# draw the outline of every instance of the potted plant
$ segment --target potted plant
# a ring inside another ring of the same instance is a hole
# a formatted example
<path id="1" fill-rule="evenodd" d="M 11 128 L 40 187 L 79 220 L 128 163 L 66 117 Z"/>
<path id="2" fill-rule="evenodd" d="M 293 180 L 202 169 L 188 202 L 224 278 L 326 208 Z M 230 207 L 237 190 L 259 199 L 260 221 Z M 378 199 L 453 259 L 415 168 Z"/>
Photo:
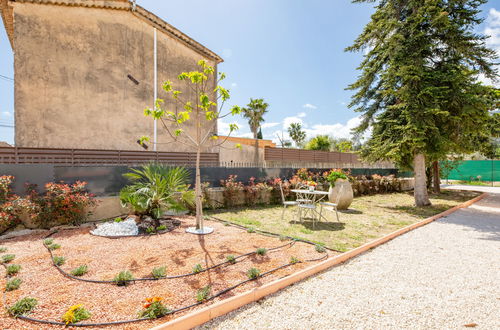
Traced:
<path id="1" fill-rule="evenodd" d="M 314 181 L 307 181 L 306 183 L 309 189 L 309 191 L 314 191 L 316 187 L 318 184 Z"/>
<path id="2" fill-rule="evenodd" d="M 328 174 L 327 179 L 330 185 L 329 192 L 329 201 L 333 203 L 337 203 L 337 210 L 343 210 L 348 209 L 353 200 L 353 190 L 348 178 L 347 174 L 340 169 L 334 169 Z"/>

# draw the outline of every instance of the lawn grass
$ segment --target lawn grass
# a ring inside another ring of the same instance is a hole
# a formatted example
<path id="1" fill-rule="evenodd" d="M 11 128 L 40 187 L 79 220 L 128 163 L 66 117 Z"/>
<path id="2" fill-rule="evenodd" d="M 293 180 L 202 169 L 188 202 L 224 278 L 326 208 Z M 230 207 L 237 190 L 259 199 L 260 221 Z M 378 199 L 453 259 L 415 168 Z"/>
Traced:
<path id="1" fill-rule="evenodd" d="M 335 213 L 324 211 L 330 222 L 317 222 L 313 229 L 313 221 L 305 220 L 301 223 L 296 220 L 296 207 L 286 208 L 284 220 L 281 216 L 283 208 L 279 205 L 259 206 L 210 211 L 207 213 L 220 219 L 242 225 L 283 235 L 304 239 L 323 244 L 330 248 L 341 251 L 347 251 L 379 237 L 383 236 L 398 229 L 432 216 L 479 195 L 477 192 L 465 191 L 445 191 L 440 194 L 430 194 L 432 206 L 424 207 L 415 207 L 413 195 L 409 193 L 402 193 L 384 194 L 359 197 L 355 198 L 349 209 L 345 211 L 339 211 L 340 222 L 336 222 Z"/>

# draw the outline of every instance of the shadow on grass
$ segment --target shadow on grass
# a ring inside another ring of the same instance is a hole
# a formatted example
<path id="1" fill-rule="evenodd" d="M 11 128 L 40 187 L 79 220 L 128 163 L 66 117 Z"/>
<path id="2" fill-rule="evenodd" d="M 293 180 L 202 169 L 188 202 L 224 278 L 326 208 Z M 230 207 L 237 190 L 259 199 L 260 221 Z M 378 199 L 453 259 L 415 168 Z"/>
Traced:
<path id="1" fill-rule="evenodd" d="M 427 218 L 445 211 L 451 208 L 452 206 L 445 204 L 434 204 L 430 206 L 421 207 L 411 206 L 403 206 L 385 207 L 386 209 L 394 211 L 402 212 L 421 218 Z"/>
<path id="2" fill-rule="evenodd" d="M 345 227 L 345 223 L 339 222 L 321 222 L 315 221 L 317 222 L 313 223 L 312 219 L 303 219 L 303 221 L 302 222 L 295 220 L 290 221 L 290 224 L 301 224 L 307 229 L 314 231 L 340 231 L 344 229 Z"/>

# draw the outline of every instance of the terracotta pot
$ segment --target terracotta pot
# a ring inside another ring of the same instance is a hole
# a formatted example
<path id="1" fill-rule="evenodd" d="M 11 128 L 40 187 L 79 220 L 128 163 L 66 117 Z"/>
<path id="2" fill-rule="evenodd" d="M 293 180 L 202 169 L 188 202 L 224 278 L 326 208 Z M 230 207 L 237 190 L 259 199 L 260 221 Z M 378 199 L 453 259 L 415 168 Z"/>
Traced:
<path id="1" fill-rule="evenodd" d="M 329 201 L 333 203 L 338 203 L 337 208 L 339 210 L 346 210 L 351 204 L 353 200 L 353 190 L 349 181 L 342 179 L 336 179 L 334 187 L 330 186 L 329 191 Z M 340 197 L 337 196 L 342 186 L 342 189 Z"/>

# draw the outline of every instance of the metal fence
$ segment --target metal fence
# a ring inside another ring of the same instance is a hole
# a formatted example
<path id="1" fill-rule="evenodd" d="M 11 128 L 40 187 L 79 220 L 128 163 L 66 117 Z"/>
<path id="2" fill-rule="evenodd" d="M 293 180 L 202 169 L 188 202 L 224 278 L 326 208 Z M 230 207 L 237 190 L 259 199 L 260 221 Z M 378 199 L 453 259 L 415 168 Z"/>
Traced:
<path id="1" fill-rule="evenodd" d="M 5 164 L 44 164 L 67 165 L 125 165 L 129 166 L 141 164 L 154 161 L 174 165 L 182 165 L 191 166 L 195 164 L 196 160 L 196 153 L 192 152 L 176 152 L 116 150 L 80 149 L 37 148 L 7 147 L 0 147 L 0 163 Z M 200 162 L 202 166 L 219 166 L 219 153 L 202 153 Z"/>

